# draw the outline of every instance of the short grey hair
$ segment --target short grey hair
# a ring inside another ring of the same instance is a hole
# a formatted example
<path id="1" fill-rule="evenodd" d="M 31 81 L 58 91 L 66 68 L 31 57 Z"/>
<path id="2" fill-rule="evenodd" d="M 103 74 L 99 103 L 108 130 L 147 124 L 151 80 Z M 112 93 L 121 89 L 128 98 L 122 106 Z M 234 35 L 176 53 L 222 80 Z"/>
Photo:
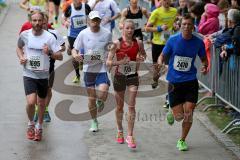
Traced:
<path id="1" fill-rule="evenodd" d="M 230 9 L 228 12 L 227 16 L 228 20 L 230 20 L 234 22 L 235 23 L 236 23 L 240 22 L 240 11 L 237 9 Z"/>

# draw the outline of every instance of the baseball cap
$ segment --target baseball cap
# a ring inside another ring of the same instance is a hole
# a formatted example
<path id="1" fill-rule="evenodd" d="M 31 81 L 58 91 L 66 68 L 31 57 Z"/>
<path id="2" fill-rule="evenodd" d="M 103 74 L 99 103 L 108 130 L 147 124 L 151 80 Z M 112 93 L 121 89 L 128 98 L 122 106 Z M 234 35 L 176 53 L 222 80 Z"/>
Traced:
<path id="1" fill-rule="evenodd" d="M 88 16 L 90 20 L 91 19 L 92 21 L 92 19 L 97 18 L 101 19 L 101 18 L 98 11 L 91 11 Z"/>

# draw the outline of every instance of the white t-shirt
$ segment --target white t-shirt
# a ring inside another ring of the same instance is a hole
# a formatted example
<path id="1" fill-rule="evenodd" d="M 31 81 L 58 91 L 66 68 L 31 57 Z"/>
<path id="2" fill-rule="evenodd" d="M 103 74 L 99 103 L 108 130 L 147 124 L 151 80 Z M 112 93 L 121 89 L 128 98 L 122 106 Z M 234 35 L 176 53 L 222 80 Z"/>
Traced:
<path id="1" fill-rule="evenodd" d="M 47 54 L 43 53 L 43 47 L 46 43 L 50 50 L 52 50 L 54 53 L 59 51 L 61 48 L 56 39 L 52 34 L 47 31 L 43 30 L 42 34 L 38 36 L 33 35 L 32 30 L 32 28 L 21 33 L 18 42 L 18 46 L 20 47 L 24 47 L 24 55 L 26 59 L 27 57 L 27 63 L 28 64 L 24 65 L 23 76 L 24 76 L 36 79 L 44 79 L 48 78 L 49 74 L 49 67 L 50 63 L 49 61 L 49 57 Z"/>
<path id="2" fill-rule="evenodd" d="M 91 10 L 95 10 L 99 12 L 101 17 L 102 17 L 102 23 L 101 21 L 102 26 L 110 31 L 111 31 L 111 22 L 107 23 L 108 24 L 103 25 L 105 21 L 111 18 L 112 17 L 112 13 L 113 11 L 115 16 L 116 14 L 120 13 L 120 10 L 117 5 L 115 1 L 113 0 L 100 0 L 96 5 L 94 8 L 92 8 L 94 5 L 96 1 L 97 0 L 89 0 L 88 5 L 93 9 Z"/>
<path id="3" fill-rule="evenodd" d="M 84 58 L 83 63 L 83 71 L 86 72 L 96 73 L 103 72 L 107 72 L 106 65 L 105 63 L 107 58 L 108 51 L 106 50 L 107 46 L 112 40 L 112 36 L 111 32 L 102 27 L 100 27 L 100 31 L 96 33 L 92 32 L 89 27 L 80 32 L 74 43 L 74 48 L 78 51 L 80 51 Z"/>

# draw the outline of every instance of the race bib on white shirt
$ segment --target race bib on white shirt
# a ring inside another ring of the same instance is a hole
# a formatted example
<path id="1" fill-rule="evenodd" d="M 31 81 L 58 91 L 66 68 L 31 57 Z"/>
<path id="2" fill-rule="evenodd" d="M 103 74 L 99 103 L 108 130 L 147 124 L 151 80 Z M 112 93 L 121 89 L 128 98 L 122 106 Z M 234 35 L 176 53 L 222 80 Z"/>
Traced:
<path id="1" fill-rule="evenodd" d="M 93 64 L 98 63 L 102 63 L 104 60 L 104 52 L 100 50 L 94 50 L 96 51 L 92 50 L 90 50 L 85 54 L 84 55 L 84 63 L 86 64 L 91 63 L 95 63 Z"/>
<path id="2" fill-rule="evenodd" d="M 85 27 L 87 25 L 85 16 L 76 16 L 78 17 L 74 17 L 72 18 L 73 24 L 73 26 L 75 29 Z"/>
<path id="3" fill-rule="evenodd" d="M 135 61 L 131 61 L 127 64 L 123 65 L 119 65 L 118 72 L 120 72 L 122 74 L 127 76 L 128 75 L 135 74 L 136 72 L 136 62 Z"/>
<path id="4" fill-rule="evenodd" d="M 30 52 L 27 55 L 27 59 L 26 68 L 33 71 L 47 71 L 49 67 L 43 62 L 45 62 L 45 58 L 43 53 L 40 51 L 34 51 L 34 54 L 33 52 L 29 50 L 28 52 Z"/>
<path id="5" fill-rule="evenodd" d="M 186 72 L 190 70 L 192 62 L 192 58 L 188 57 L 176 56 L 174 58 L 174 66 L 173 66 L 175 70 L 180 71 Z"/>

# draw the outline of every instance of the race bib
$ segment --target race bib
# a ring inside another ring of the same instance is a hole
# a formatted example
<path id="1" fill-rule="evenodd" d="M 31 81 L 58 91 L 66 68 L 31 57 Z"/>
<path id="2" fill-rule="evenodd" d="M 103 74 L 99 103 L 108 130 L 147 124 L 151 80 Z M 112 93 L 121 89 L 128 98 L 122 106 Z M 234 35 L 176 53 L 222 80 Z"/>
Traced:
<path id="1" fill-rule="evenodd" d="M 100 63 L 104 61 L 104 55 L 102 51 L 96 51 L 90 50 L 85 54 L 84 55 L 84 63 Z"/>
<path id="2" fill-rule="evenodd" d="M 143 19 L 130 19 L 133 20 L 135 27 L 135 31 L 137 29 L 141 29 L 142 28 L 141 24 L 141 20 Z"/>
<path id="3" fill-rule="evenodd" d="M 132 61 L 131 61 L 127 64 L 123 65 L 119 65 L 118 72 L 120 72 L 122 74 L 127 76 L 128 75 L 135 74 L 136 72 L 136 62 Z"/>
<path id="4" fill-rule="evenodd" d="M 174 58 L 174 69 L 178 71 L 181 71 L 186 72 L 190 70 L 192 62 L 192 58 L 188 57 L 176 56 Z"/>
<path id="5" fill-rule="evenodd" d="M 88 24 L 86 24 L 86 20 L 85 16 L 76 16 L 78 17 L 74 17 L 72 18 L 73 24 L 73 28 L 75 28 L 75 29 L 84 27 Z"/>
<path id="6" fill-rule="evenodd" d="M 27 59 L 26 68 L 33 71 L 44 71 L 44 55 L 40 54 L 41 55 L 32 55 L 27 57 Z"/>

